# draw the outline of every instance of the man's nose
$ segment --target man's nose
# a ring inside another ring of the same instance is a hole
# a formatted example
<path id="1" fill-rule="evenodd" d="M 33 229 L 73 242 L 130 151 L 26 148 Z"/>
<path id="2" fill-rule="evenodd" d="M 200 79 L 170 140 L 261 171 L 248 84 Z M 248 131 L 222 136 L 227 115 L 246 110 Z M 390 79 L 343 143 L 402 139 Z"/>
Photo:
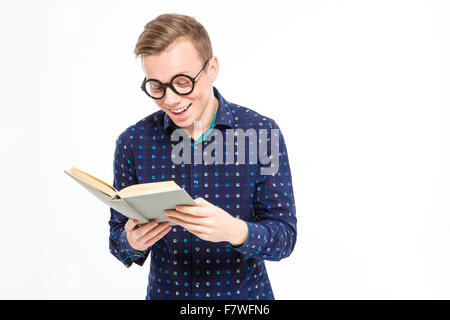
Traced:
<path id="1" fill-rule="evenodd" d="M 169 87 L 166 88 L 166 93 L 164 98 L 165 100 L 165 104 L 172 107 L 175 106 L 177 106 L 181 98 L 178 94 L 177 94 Z"/>

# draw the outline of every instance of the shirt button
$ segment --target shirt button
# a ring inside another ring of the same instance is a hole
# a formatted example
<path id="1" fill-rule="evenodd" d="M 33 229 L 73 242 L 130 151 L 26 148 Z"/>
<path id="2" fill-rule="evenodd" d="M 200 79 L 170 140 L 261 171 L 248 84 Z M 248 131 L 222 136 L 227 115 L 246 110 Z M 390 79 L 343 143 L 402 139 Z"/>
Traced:
<path id="1" fill-rule="evenodd" d="M 194 180 L 194 183 L 197 184 L 198 184 L 198 180 Z"/>

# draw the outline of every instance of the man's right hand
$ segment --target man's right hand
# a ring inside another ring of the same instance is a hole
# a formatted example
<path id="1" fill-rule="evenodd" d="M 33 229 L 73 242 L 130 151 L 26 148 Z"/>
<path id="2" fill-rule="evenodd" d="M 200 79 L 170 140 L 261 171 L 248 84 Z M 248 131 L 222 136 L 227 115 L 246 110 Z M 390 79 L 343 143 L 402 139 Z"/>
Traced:
<path id="1" fill-rule="evenodd" d="M 171 230 L 171 226 L 166 222 L 158 224 L 158 221 L 153 220 L 144 225 L 139 226 L 136 220 L 129 219 L 125 225 L 126 236 L 129 243 L 132 248 L 139 251 L 144 251 L 150 247 L 167 234 Z"/>

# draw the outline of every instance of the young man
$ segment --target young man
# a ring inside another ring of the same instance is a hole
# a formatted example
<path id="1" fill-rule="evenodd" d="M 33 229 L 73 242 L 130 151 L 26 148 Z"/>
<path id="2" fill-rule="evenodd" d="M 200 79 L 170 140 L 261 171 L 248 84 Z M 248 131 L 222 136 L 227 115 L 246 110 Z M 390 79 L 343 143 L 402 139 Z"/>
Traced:
<path id="1" fill-rule="evenodd" d="M 186 190 L 196 202 L 197 206 L 179 206 L 174 210 L 166 210 L 166 214 L 175 226 L 153 221 L 143 226 L 111 209 L 110 230 L 110 249 L 112 254 L 128 267 L 135 263 L 141 266 L 151 252 L 151 259 L 146 299 L 275 299 L 263 260 L 279 260 L 290 255 L 296 243 L 296 219 L 292 183 L 285 143 L 277 125 L 274 121 L 251 110 L 227 101 L 213 85 L 219 70 L 218 58 L 213 55 L 210 40 L 204 27 L 192 17 L 175 14 L 164 14 L 149 22 L 136 43 L 135 54 L 140 57 L 145 75 L 141 88 L 161 109 L 127 128 L 117 139 L 114 163 L 114 187 L 119 190 L 132 184 L 172 180 Z M 242 149 L 246 136 L 250 144 Z M 267 142 L 272 148 L 268 153 Z M 255 160 L 255 152 L 261 159 Z"/>

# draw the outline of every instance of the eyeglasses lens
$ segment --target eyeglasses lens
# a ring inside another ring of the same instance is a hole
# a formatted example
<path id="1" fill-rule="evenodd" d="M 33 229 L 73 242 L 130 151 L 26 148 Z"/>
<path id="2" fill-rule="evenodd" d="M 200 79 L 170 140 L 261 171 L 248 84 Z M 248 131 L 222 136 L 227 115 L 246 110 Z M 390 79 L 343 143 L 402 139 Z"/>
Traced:
<path id="1" fill-rule="evenodd" d="M 193 82 L 186 76 L 181 75 L 176 77 L 172 79 L 172 84 L 177 94 L 187 94 L 191 92 L 193 88 Z M 151 80 L 146 82 L 145 89 L 150 96 L 156 99 L 162 98 L 164 95 L 164 89 L 161 83 L 157 81 Z"/>

